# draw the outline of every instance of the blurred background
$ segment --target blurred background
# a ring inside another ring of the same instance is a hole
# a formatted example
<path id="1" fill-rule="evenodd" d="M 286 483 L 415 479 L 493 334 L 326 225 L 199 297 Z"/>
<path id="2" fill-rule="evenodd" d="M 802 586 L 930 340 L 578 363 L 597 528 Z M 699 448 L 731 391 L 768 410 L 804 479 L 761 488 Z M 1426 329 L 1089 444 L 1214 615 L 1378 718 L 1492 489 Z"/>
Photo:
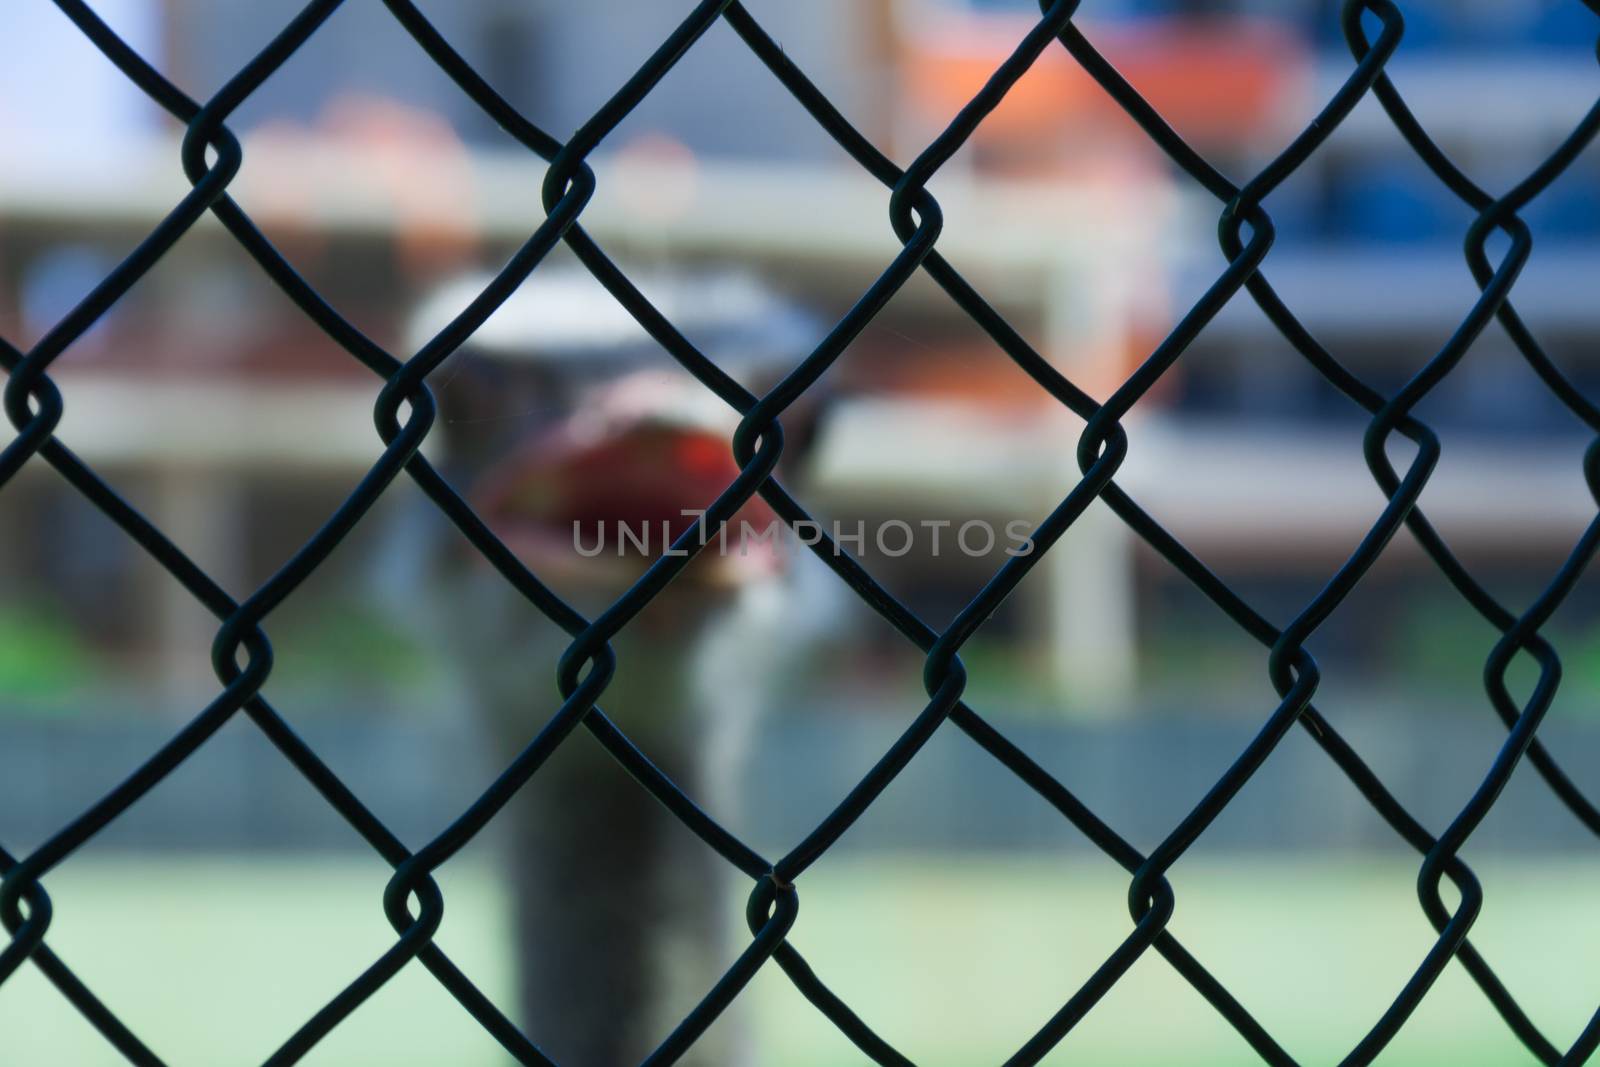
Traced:
<path id="1" fill-rule="evenodd" d="M 174 1063 L 255 1063 L 390 942 L 378 903 L 387 870 L 251 726 L 237 721 L 46 880 L 57 906 L 50 941 L 131 1026 Z M 378 381 L 297 311 L 214 221 L 207 219 L 54 366 L 67 406 L 59 435 L 237 596 L 257 587 L 330 515 L 382 449 L 370 421 Z M 946 728 L 808 878 L 794 941 L 848 1003 L 919 1064 L 1000 1061 L 1075 990 L 1126 932 L 1125 874 L 978 748 Z M 350 2 L 230 119 L 246 157 L 230 192 L 310 282 L 370 337 L 400 355 L 414 351 L 535 228 L 544 166 L 477 110 L 376 3 Z M 724 25 L 716 26 L 602 146 L 584 226 L 688 335 L 733 360 L 763 347 L 768 371 L 797 363 L 898 252 L 883 189 L 851 162 Z M 1097 505 L 966 648 L 970 701 L 1139 848 L 1150 849 L 1189 810 L 1276 705 L 1263 650 Z M 1114 389 L 1221 270 L 1214 201 L 1173 169 L 1061 50 L 1051 50 L 931 185 L 946 215 L 939 248 L 1035 348 L 1097 398 Z M 40 460 L 0 493 L 0 842 L 25 854 L 122 778 L 212 697 L 212 618 Z M 1303 1063 L 1336 1059 L 1378 1017 L 1433 939 L 1412 889 L 1418 862 L 1308 738 L 1296 732 L 1177 868 L 1175 931 Z M 1131 453 L 1118 482 L 1274 623 L 1291 619 L 1352 549 L 1384 504 L 1360 457 L 1364 414 L 1303 363 L 1246 298 L 1233 301 L 1129 419 Z M 477 663 L 437 639 L 450 579 L 435 564 L 460 548 L 406 480 L 267 624 L 277 655 L 267 695 L 332 767 L 409 844 L 435 834 L 505 762 L 468 697 Z M 823 521 L 1039 521 L 1073 484 L 1078 420 L 1056 406 L 929 280 L 914 278 L 837 362 L 790 484 Z M 50 3 L 0 6 L 0 334 L 25 349 L 66 313 L 185 193 L 176 125 L 136 91 Z M 1432 177 L 1369 99 L 1267 203 L 1280 235 L 1265 273 L 1324 346 L 1377 388 L 1393 391 L 1438 350 L 1477 296 L 1459 248 L 1472 214 Z M 1468 799 L 1504 736 L 1480 683 L 1496 635 L 1403 535 L 1309 645 L 1324 673 L 1316 704 L 1435 833 Z M 808 560 L 798 560 L 791 636 L 803 659 L 741 724 L 735 784 L 711 813 L 765 853 L 781 854 L 822 817 L 921 707 L 921 655 Z M 1333 0 L 1084 0 L 1084 30 L 1179 131 L 1237 182 L 1255 174 L 1351 70 Z M 1516 611 L 1528 605 L 1595 511 L 1580 474 L 1585 433 L 1493 326 L 1418 410 L 1445 445 L 1422 505 L 1479 579 Z M 1504 191 L 1548 153 L 1595 99 L 1594 16 L 1579 0 L 1412 0 L 1392 74 L 1429 131 L 1485 188 Z M 854 123 L 903 166 L 942 129 L 1037 18 L 1032 0 L 746 0 L 753 14 Z M 1598 846 L 1525 766 L 1465 853 L 1488 892 L 1474 939 L 1557 1045 L 1569 1043 L 1600 1001 L 1600 922 L 1572 908 L 1600 891 Z M 418 5 L 489 81 L 540 127 L 564 138 L 600 106 L 684 15 L 685 3 L 438 0 Z M 433 376 L 448 422 L 426 448 L 446 464 L 507 444 L 552 414 L 508 386 L 532 350 L 628 351 L 629 366 L 670 363 L 560 248 L 481 337 Z M 1536 238 L 1515 302 L 1566 374 L 1599 394 L 1600 158 L 1590 151 L 1523 213 Z M 1152 953 L 1047 1062 L 1084 1065 L 1248 1062 L 1243 1043 Z M 95 10 L 192 97 L 212 93 L 285 23 L 293 5 L 221 0 L 99 0 Z M 414 966 L 305 1062 L 498 1064 L 503 1054 Z M 1585 580 L 1548 626 L 1566 673 L 1542 736 L 1581 785 L 1600 790 L 1600 600 Z M 492 833 L 444 869 L 445 947 L 497 997 L 514 985 L 507 886 Z M 1473 1067 L 1534 1062 L 1456 968 L 1379 1063 Z M 119 1062 L 35 971 L 24 970 L 0 993 L 0 1027 L 22 1064 Z M 744 998 L 755 1064 L 844 1065 L 861 1057 L 770 967 Z M 974 595 L 1004 557 L 879 552 L 868 538 L 866 566 L 938 628 Z M 519 668 L 556 706 L 553 657 Z"/>

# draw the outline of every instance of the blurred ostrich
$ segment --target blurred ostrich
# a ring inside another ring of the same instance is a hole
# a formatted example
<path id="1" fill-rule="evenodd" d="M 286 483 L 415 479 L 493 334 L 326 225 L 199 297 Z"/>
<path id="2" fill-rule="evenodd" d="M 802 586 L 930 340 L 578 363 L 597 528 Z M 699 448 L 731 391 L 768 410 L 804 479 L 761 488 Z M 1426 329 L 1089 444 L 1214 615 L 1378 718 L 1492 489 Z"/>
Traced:
<path id="1" fill-rule="evenodd" d="M 537 575 L 590 617 L 622 594 L 673 536 L 697 521 L 684 510 L 705 508 L 738 474 L 729 445 L 738 418 L 719 399 L 678 369 L 588 276 L 539 273 L 485 325 L 438 388 L 446 468 L 482 516 Z M 500 819 L 508 846 L 523 1024 L 531 1038 L 562 1067 L 618 1067 L 639 1062 L 713 983 L 738 950 L 729 937 L 741 912 L 730 867 L 657 805 L 582 728 L 556 751 Z M 795 568 L 783 542 L 738 544 L 739 521 L 764 531 L 774 516 L 757 499 L 731 525 L 726 553 L 713 543 L 613 642 L 619 668 L 599 704 L 660 769 L 712 813 L 726 813 L 752 730 L 807 622 L 791 593 Z M 487 563 L 464 549 L 435 560 L 448 648 L 473 702 L 486 718 L 501 765 L 531 740 L 560 703 L 553 676 L 569 638 L 519 597 Z M 646 287 L 663 311 L 728 371 L 757 389 L 804 353 L 810 322 L 745 278 L 668 278 Z M 739 1063 L 737 1021 L 720 1022 L 684 1062 L 702 1065 Z M 477 282 L 446 290 L 420 317 L 424 330 L 465 301 Z M 804 415 L 784 419 L 791 451 L 804 445 Z M 618 532 L 648 533 L 647 551 Z"/>

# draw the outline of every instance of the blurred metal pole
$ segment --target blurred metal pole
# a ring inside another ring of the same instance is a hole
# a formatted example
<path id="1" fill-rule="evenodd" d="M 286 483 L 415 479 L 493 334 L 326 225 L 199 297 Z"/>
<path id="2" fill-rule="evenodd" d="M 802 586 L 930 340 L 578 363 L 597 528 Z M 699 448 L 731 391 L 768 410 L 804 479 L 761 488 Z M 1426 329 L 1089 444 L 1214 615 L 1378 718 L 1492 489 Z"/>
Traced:
<path id="1" fill-rule="evenodd" d="M 225 589 L 238 590 L 246 570 L 246 549 L 250 541 L 243 520 L 241 492 L 234 472 L 210 464 L 159 468 L 152 476 L 154 492 L 153 521 L 194 559 L 201 562 Z M 216 634 L 216 622 L 183 587 L 160 571 L 150 570 L 148 579 L 153 587 L 147 602 L 156 604 L 154 648 L 158 649 L 157 673 L 167 709 L 174 718 L 187 717 L 219 687 L 206 654 Z"/>
<path id="2" fill-rule="evenodd" d="M 1073 715 L 1113 715 L 1131 707 L 1136 674 L 1135 565 L 1131 530 L 1104 506 L 1094 503 L 1043 562 L 1044 630 L 1054 686 Z M 1105 399 L 1107 384 L 1121 380 L 1133 314 L 1131 282 L 1127 272 L 1094 270 L 1064 262 L 1053 272 L 1043 307 L 1044 355 L 1096 399 Z M 1079 477 L 1075 433 L 1063 435 L 1056 452 L 1061 456 L 1061 478 L 1043 505 L 1053 507 Z M 1135 412 L 1122 421 L 1128 425 L 1138 420 Z"/>

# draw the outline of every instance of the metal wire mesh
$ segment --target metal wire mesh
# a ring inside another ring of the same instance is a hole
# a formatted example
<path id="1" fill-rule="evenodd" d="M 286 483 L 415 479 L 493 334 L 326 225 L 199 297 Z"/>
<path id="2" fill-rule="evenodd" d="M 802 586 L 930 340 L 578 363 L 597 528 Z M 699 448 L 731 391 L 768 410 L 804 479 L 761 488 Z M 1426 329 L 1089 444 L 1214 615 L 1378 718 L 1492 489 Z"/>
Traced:
<path id="1" fill-rule="evenodd" d="M 832 992 L 789 940 L 805 871 L 844 834 L 947 721 L 995 758 L 1129 873 L 1130 932 L 1066 1003 L 1021 1043 L 1007 1064 L 1034 1064 L 1056 1046 L 1147 950 L 1158 952 L 1269 1065 L 1297 1062 L 1167 929 L 1177 898 L 1166 876 L 1298 723 L 1397 835 L 1421 856 L 1417 896 L 1438 937 L 1381 1016 L 1340 1062 L 1370 1064 L 1395 1036 L 1451 961 L 1458 960 L 1513 1033 L 1541 1063 L 1576 1067 L 1600 1048 L 1600 1012 L 1565 1050 L 1538 1029 L 1468 938 L 1484 893 L 1459 854 L 1524 757 L 1570 813 L 1600 836 L 1600 813 L 1535 736 L 1560 681 L 1558 655 L 1539 630 L 1571 591 L 1600 544 L 1600 518 L 1593 519 L 1542 592 L 1520 613 L 1498 602 L 1463 566 L 1418 505 L 1441 445 L 1411 411 L 1450 374 L 1493 319 L 1551 392 L 1599 436 L 1600 411 L 1550 360 L 1509 299 L 1532 242 L 1519 213 L 1569 166 L 1600 130 L 1600 102 L 1532 172 L 1500 196 L 1484 191 L 1433 142 L 1384 71 L 1403 34 L 1403 15 L 1393 0 L 1345 0 L 1341 23 L 1355 65 L 1312 122 L 1250 180 L 1236 185 L 1179 137 L 1074 24 L 1077 0 L 1056 0 L 954 120 L 903 170 L 856 130 L 737 0 L 701 0 L 623 86 L 564 143 L 535 126 L 501 98 L 407 0 L 383 2 L 421 49 L 486 114 L 548 165 L 542 191 L 546 217 L 475 300 L 407 359 L 383 350 L 326 303 L 227 194 L 243 158 L 227 118 L 316 33 L 341 0 L 313 0 L 208 101 L 192 100 L 113 33 L 82 0 L 56 0 L 57 6 L 131 82 L 186 126 L 181 160 L 193 188 L 90 294 L 25 353 L 2 341 L 6 412 L 18 433 L 0 454 L 0 486 L 37 456 L 113 521 L 219 621 L 211 658 L 223 691 L 120 784 L 26 857 L 0 851 L 0 913 L 11 939 L 0 954 L 0 983 L 30 961 L 129 1063 L 163 1063 L 45 943 L 53 914 L 44 876 L 141 799 L 237 714 L 245 715 L 393 869 L 382 903 L 397 940 L 266 1059 L 269 1066 L 294 1063 L 414 959 L 520 1063 L 552 1062 L 435 944 L 444 900 L 431 875 L 471 840 L 580 726 L 707 847 L 750 878 L 748 946 L 645 1062 L 676 1062 L 768 961 L 873 1062 L 910 1063 Z M 790 525 L 811 521 L 804 507 L 772 476 L 783 447 L 782 418 L 911 276 L 924 270 L 1038 386 L 1087 422 L 1076 448 L 1082 478 L 1031 534 L 1037 551 L 1008 560 L 944 631 L 931 629 L 824 535 L 812 549 L 860 598 L 924 653 L 927 705 L 833 810 L 784 856 L 769 860 L 724 829 L 649 761 L 599 707 L 616 664 L 609 642 L 690 563 L 706 525 L 725 521 L 757 493 Z M 54 435 L 65 404 L 49 367 L 209 211 L 304 314 L 380 379 L 373 417 L 385 450 L 345 501 L 265 584 L 236 600 Z M 742 470 L 691 530 L 595 619 L 578 614 L 529 571 L 418 451 L 436 417 L 427 379 L 560 244 L 564 243 L 664 350 L 743 417 L 731 446 Z M 652 306 L 580 224 L 597 182 L 585 160 L 717 20 L 723 20 L 831 138 L 887 189 L 888 219 L 903 249 L 801 362 L 764 396 L 752 395 L 716 366 Z M 401 475 L 411 478 L 513 588 L 572 636 L 558 669 L 563 703 L 479 798 L 437 837 L 413 848 L 399 840 L 304 743 L 263 694 L 273 665 L 264 619 L 298 589 Z M 1141 853 L 964 700 L 963 645 L 1097 498 L 1268 652 L 1268 674 L 1281 700 L 1221 778 L 1149 854 Z M 1103 404 L 1095 402 L 1029 345 L 937 250 L 942 212 L 926 186 L 1042 53 L 1062 46 L 1185 174 L 1223 205 L 1217 237 L 1227 263 L 1200 299 Z M 1363 453 L 1384 504 L 1363 538 L 1316 596 L 1281 627 L 1260 614 L 1160 525 L 1114 480 L 1131 444 L 1119 420 L 1175 365 L 1213 316 L 1243 289 L 1313 369 L 1369 415 Z M 1312 156 L 1366 94 L 1373 94 L 1408 145 L 1447 189 L 1474 212 L 1464 251 L 1481 293 L 1447 342 L 1393 396 L 1380 393 L 1338 362 L 1278 298 L 1263 269 L 1275 232 L 1262 201 Z M 1484 668 L 1485 689 L 1508 734 L 1473 795 L 1437 836 L 1411 815 L 1313 705 L 1320 674 L 1304 645 L 1367 573 L 1402 526 L 1499 638 Z M 1523 704 L 1507 689 L 1507 668 L 1520 654 L 1538 663 L 1539 679 Z M 1585 481 L 1600 501 L 1600 436 L 1584 456 Z M 1415 459 L 1401 472 L 1386 453 L 1394 434 L 1415 445 Z M 1497 234 L 1509 244 L 1497 262 L 1486 249 Z M 1447 878 L 1460 896 L 1452 911 L 1440 891 Z"/>

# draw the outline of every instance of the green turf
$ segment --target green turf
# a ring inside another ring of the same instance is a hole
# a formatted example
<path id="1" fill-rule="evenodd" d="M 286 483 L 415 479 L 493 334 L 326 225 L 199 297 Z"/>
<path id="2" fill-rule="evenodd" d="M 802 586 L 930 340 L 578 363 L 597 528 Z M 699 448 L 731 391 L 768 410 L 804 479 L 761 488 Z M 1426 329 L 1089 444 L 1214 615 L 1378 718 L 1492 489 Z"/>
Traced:
<path id="1" fill-rule="evenodd" d="M 76 858 L 47 880 L 57 910 L 48 941 L 169 1064 L 211 1067 L 254 1064 L 392 942 L 378 905 L 385 873 L 374 861 L 254 856 L 175 860 Z M 821 975 L 882 1034 L 924 1067 L 962 1067 L 999 1062 L 1062 1003 L 1130 928 L 1122 901 L 1127 880 L 1102 860 L 1005 860 L 970 857 L 889 860 L 827 859 L 803 881 L 801 914 L 793 938 Z M 1186 862 L 1173 875 L 1179 902 L 1172 929 L 1304 1064 L 1331 1064 L 1379 1014 L 1431 941 L 1411 893 L 1415 867 L 1399 859 L 1272 863 L 1254 860 Z M 1477 865 L 1490 894 L 1474 937 L 1551 1037 L 1571 1041 L 1600 1000 L 1600 918 L 1574 904 L 1600 899 L 1600 863 L 1503 861 Z M 1146 956 L 1045 1063 L 1083 1067 L 1238 1067 L 1255 1062 L 1243 1044 L 1160 958 Z M 499 1067 L 504 1057 L 420 967 L 413 964 L 305 1059 L 312 1066 Z M 1453 967 L 1379 1063 L 1383 1067 L 1511 1067 L 1532 1062 L 1459 969 Z M 0 1043 L 7 1067 L 94 1067 L 122 1062 L 30 967 L 0 990 Z M 866 1062 L 769 966 L 739 1002 L 763 1067 L 842 1067 Z M 504 892 L 490 867 L 465 865 L 442 872 L 448 908 L 439 941 L 492 996 L 510 1004 L 511 962 L 505 951 Z"/>

